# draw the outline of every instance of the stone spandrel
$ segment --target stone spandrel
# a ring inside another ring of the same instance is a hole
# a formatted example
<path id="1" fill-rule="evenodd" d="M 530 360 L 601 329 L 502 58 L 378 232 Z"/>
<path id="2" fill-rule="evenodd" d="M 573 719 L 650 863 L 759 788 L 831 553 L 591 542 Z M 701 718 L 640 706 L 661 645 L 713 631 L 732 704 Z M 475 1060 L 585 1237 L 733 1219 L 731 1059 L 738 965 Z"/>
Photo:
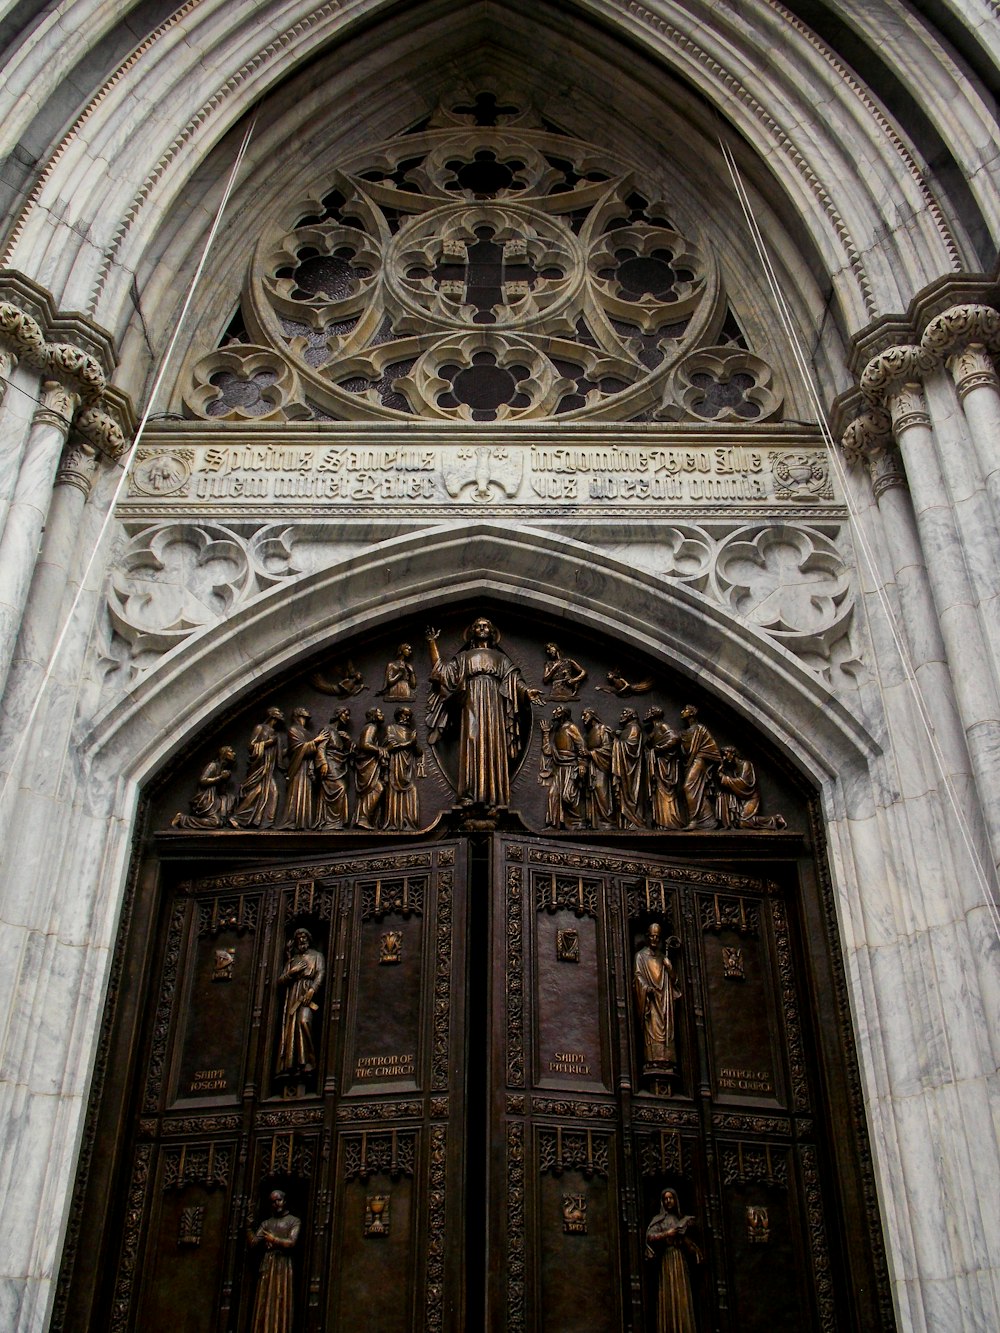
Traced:
<path id="1" fill-rule="evenodd" d="M 789 508 L 839 505 L 826 452 L 818 435 L 771 433 L 749 445 L 732 433 L 707 438 L 667 434 L 616 439 L 548 437 L 508 442 L 500 438 L 449 443 L 386 432 L 377 439 L 341 436 L 337 441 L 317 441 L 311 432 L 297 438 L 290 432 L 278 440 L 240 433 L 207 442 L 193 430 L 183 444 L 154 439 L 137 450 L 122 508 L 125 515 L 230 509 L 300 512 L 318 504 L 356 512 L 390 504 L 399 510 L 572 509 L 626 509 Z"/>

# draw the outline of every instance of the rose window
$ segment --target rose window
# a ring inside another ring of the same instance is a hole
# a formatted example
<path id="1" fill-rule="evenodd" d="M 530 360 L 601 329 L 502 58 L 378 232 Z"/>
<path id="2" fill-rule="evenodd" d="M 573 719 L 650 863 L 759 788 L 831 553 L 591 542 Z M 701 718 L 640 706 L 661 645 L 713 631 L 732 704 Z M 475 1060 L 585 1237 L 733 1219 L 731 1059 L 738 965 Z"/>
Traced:
<path id="1" fill-rule="evenodd" d="M 697 364 L 729 370 L 731 312 L 714 257 L 704 244 L 675 226 L 675 213 L 641 177 L 641 169 L 542 123 L 528 109 L 483 93 L 437 111 L 424 126 L 341 163 L 306 196 L 288 200 L 285 216 L 255 247 L 234 324 L 239 330 L 240 368 L 252 367 L 256 376 L 236 385 L 225 346 L 194 365 L 184 404 L 196 415 L 238 419 L 256 415 L 341 420 L 412 418 L 482 422 L 543 418 L 653 421 L 681 417 L 762 419 L 780 409 L 780 397 L 763 385 L 769 368 L 752 354 L 708 386 L 677 374 L 697 350 L 715 353 Z"/>

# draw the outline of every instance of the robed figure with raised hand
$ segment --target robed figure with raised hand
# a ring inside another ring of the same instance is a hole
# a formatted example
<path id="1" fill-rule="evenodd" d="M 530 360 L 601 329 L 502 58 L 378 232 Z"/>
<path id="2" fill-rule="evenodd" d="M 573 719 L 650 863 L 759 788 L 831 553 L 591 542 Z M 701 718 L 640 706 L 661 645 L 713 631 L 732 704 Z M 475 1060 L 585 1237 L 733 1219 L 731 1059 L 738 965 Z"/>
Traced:
<path id="1" fill-rule="evenodd" d="M 447 663 L 442 660 L 437 646 L 438 630 L 428 629 L 427 636 L 431 657 L 431 691 L 427 711 L 428 738 L 433 747 L 446 732 L 457 727 L 459 735 L 457 793 L 461 804 L 481 803 L 489 807 L 504 807 L 509 804 L 511 771 L 523 749 L 519 713 L 524 702 L 543 703 L 542 694 L 526 685 L 520 671 L 500 647 L 500 634 L 490 620 L 480 617 L 466 631 L 464 647 Z"/>
<path id="2" fill-rule="evenodd" d="M 665 951 L 661 925 L 654 921 L 647 931 L 647 944 L 636 953 L 634 961 L 633 984 L 636 1004 L 643 1040 L 644 1072 L 648 1074 L 673 1073 L 676 1067 L 676 1053 L 674 1007 L 681 994 L 674 984 L 673 968 Z"/>

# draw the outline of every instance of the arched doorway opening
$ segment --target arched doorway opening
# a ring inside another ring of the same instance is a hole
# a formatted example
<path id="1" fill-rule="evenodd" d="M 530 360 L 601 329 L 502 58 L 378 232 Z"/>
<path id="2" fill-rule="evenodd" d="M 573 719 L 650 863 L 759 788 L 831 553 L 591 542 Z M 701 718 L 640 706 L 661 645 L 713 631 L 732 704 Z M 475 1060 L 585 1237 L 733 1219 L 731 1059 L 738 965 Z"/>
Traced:
<path id="1" fill-rule="evenodd" d="M 93 1096 L 101 1153 L 79 1184 L 78 1208 L 90 1223 L 74 1254 L 66 1328 L 169 1329 L 183 1316 L 190 1330 L 257 1329 L 265 1308 L 303 1330 L 442 1328 L 662 1330 L 661 1302 L 690 1307 L 697 1329 L 887 1328 L 884 1270 L 842 967 L 816 797 L 773 740 L 722 699 L 636 646 L 567 619 L 481 597 L 410 611 L 298 662 L 214 717 L 149 786 L 131 912 L 118 947 L 126 976 L 110 1019 L 108 1075 Z M 692 1220 L 667 1244 L 671 1208 Z"/>

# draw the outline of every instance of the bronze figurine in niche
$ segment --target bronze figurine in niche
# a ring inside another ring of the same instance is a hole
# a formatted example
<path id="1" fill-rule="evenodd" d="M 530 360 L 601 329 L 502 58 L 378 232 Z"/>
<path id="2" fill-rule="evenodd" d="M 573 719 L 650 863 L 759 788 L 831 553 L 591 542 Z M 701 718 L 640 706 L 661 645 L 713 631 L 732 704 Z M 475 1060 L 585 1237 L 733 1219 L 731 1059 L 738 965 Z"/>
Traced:
<path id="1" fill-rule="evenodd" d="M 265 1248 L 258 1279 L 250 1333 L 292 1333 L 294 1314 L 294 1278 L 291 1252 L 297 1244 L 301 1227 L 300 1219 L 288 1212 L 285 1193 L 277 1188 L 270 1193 L 271 1216 L 264 1220 L 256 1230 L 248 1229 L 248 1243 L 252 1248 L 262 1244 Z"/>
<path id="2" fill-rule="evenodd" d="M 440 631 L 428 628 L 426 634 L 431 656 L 431 690 L 427 710 L 428 740 L 434 748 L 448 732 L 458 729 L 457 792 L 460 804 L 483 804 L 490 808 L 509 806 L 511 773 L 526 744 L 520 716 L 523 706 L 543 703 L 541 692 L 526 685 L 519 669 L 500 647 L 501 635 L 489 619 L 478 617 L 466 631 L 463 648 L 446 664 L 440 656 L 437 641 Z"/>
<path id="3" fill-rule="evenodd" d="M 542 739 L 539 780 L 547 789 L 547 806 L 545 822 L 547 827 L 579 829 L 586 825 L 585 805 L 588 770 L 587 752 L 582 734 L 572 720 L 569 708 L 560 704 L 552 711 L 551 722 L 541 722 Z"/>
<path id="4" fill-rule="evenodd" d="M 391 1198 L 390 1194 L 381 1193 L 367 1196 L 364 1224 L 364 1237 L 385 1237 L 389 1235 L 390 1229 L 390 1208 Z"/>
<path id="5" fill-rule="evenodd" d="M 377 706 L 366 710 L 366 719 L 355 748 L 355 775 L 357 794 L 357 805 L 353 821 L 355 826 L 363 829 L 374 830 L 380 827 L 383 814 L 384 779 L 388 760 L 383 733 L 384 715 Z"/>
<path id="6" fill-rule="evenodd" d="M 240 787 L 236 804 L 230 817 L 230 824 L 240 828 L 268 826 L 273 824 L 278 804 L 278 789 L 275 772 L 283 758 L 280 748 L 280 733 L 284 723 L 283 712 L 274 706 L 266 710 L 265 719 L 254 728 L 249 744 L 249 758 L 247 775 Z"/>
<path id="7" fill-rule="evenodd" d="M 321 671 L 314 672 L 310 677 L 310 684 L 322 693 L 342 698 L 351 697 L 360 693 L 366 688 L 362 673 L 356 669 L 352 661 L 348 660 L 346 666 L 336 665 L 333 668 L 335 675 L 333 679 L 326 677 Z"/>
<path id="8" fill-rule="evenodd" d="M 723 828 L 783 829 L 787 823 L 782 815 L 764 816 L 759 815 L 760 795 L 755 766 L 732 746 L 723 746 L 717 776 L 719 792 L 717 799 L 717 815 L 719 823 Z"/>
<path id="9" fill-rule="evenodd" d="M 325 973 L 325 956 L 312 946 L 312 937 L 307 929 L 299 926 L 288 943 L 286 965 L 278 979 L 278 984 L 287 988 L 284 1001 L 277 1070 L 280 1075 L 294 1076 L 314 1072 L 316 1061 L 312 1033 L 313 1013 L 319 1010 L 314 998 L 322 985 Z"/>
<path id="10" fill-rule="evenodd" d="M 683 997 L 674 982 L 674 970 L 665 948 L 678 946 L 675 936 L 664 942 L 661 924 L 655 921 L 648 927 L 646 944 L 637 951 L 634 958 L 633 987 L 643 1044 L 643 1072 L 648 1076 L 661 1076 L 676 1073 L 675 1002 Z"/>
<path id="11" fill-rule="evenodd" d="M 388 662 L 385 669 L 383 688 L 376 693 L 387 701 L 411 701 L 416 693 L 416 672 L 411 660 L 413 653 L 412 645 L 404 642 L 398 646 L 396 657 Z"/>
<path id="12" fill-rule="evenodd" d="M 399 964 L 402 960 L 402 952 L 403 936 L 400 930 L 390 930 L 382 935 L 380 941 L 380 950 L 379 963 L 388 965 Z"/>
<path id="13" fill-rule="evenodd" d="M 659 1259 L 655 1333 L 696 1333 L 695 1308 L 686 1255 L 690 1254 L 698 1264 L 702 1261 L 701 1251 L 688 1234 L 695 1222 L 693 1215 L 682 1215 L 676 1191 L 671 1188 L 662 1190 L 659 1211 L 646 1227 L 645 1254 L 647 1260 Z"/>
<path id="14" fill-rule="evenodd" d="M 384 828 L 392 830 L 417 830 L 420 826 L 419 800 L 416 778 L 420 773 L 423 752 L 417 741 L 417 733 L 410 707 L 403 706 L 395 709 L 394 720 L 385 727 L 384 748 L 387 757 L 386 763 L 384 807 Z"/>
<path id="15" fill-rule="evenodd" d="M 286 786 L 285 801 L 282 816 L 276 827 L 280 829 L 310 829 L 314 823 L 314 797 L 315 757 L 318 739 L 308 734 L 311 715 L 307 709 L 299 707 L 292 710 L 290 723 L 287 730 Z"/>
<path id="16" fill-rule="evenodd" d="M 587 1234 L 587 1211 L 588 1201 L 585 1195 L 580 1194 L 562 1196 L 562 1206 L 563 1228 L 565 1234 Z"/>
<path id="17" fill-rule="evenodd" d="M 349 708 L 343 707 L 331 718 L 326 728 L 317 736 L 314 761 L 317 783 L 315 821 L 314 827 L 321 831 L 345 829 L 348 824 L 348 790 L 354 747 L 349 731 L 351 717 Z"/>
<path id="18" fill-rule="evenodd" d="M 202 771 L 198 779 L 196 795 L 190 800 L 190 814 L 177 813 L 171 822 L 173 827 L 183 829 L 217 829 L 224 825 L 235 805 L 236 797 L 229 789 L 237 754 L 230 746 L 224 745 Z"/>
<path id="19" fill-rule="evenodd" d="M 582 685 L 588 674 L 586 670 L 572 658 L 562 656 L 558 647 L 555 643 L 550 642 L 545 648 L 546 658 L 542 676 L 543 684 L 549 688 L 551 700 L 555 702 L 565 702 L 576 698 Z"/>
<path id="20" fill-rule="evenodd" d="M 216 947 L 214 954 L 214 964 L 212 978 L 212 982 L 230 982 L 232 978 L 236 955 L 236 947 Z"/>

